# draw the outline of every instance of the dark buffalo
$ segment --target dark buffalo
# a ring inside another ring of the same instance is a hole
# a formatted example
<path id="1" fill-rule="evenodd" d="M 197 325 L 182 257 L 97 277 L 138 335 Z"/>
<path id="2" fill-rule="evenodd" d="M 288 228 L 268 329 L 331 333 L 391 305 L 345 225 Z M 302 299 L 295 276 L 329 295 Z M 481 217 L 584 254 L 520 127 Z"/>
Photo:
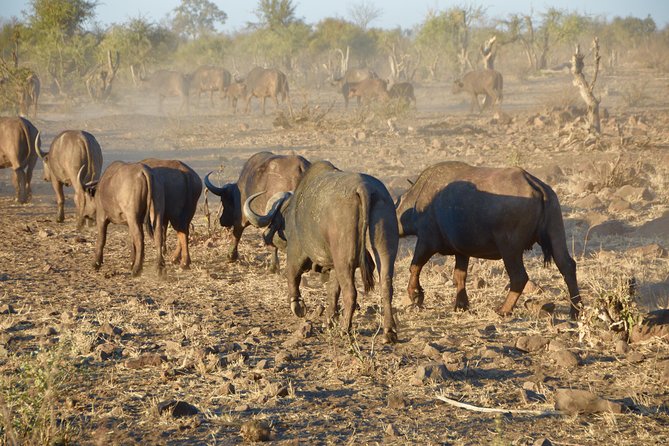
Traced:
<path id="1" fill-rule="evenodd" d="M 173 263 L 180 262 L 181 268 L 188 269 L 191 261 L 189 253 L 189 234 L 190 224 L 195 213 L 202 190 L 202 181 L 196 172 L 183 162 L 175 160 L 146 159 L 139 162 L 151 168 L 156 188 L 162 187 L 164 199 L 164 217 L 162 227 L 166 232 L 168 221 L 177 233 L 178 241 L 171 258 Z M 165 243 L 165 231 L 162 238 Z"/>
<path id="2" fill-rule="evenodd" d="M 466 73 L 461 80 L 456 80 L 453 85 L 452 93 L 457 94 L 464 91 L 470 94 L 472 99 L 470 112 L 474 112 L 474 107 L 477 106 L 480 113 L 482 108 L 478 100 L 478 95 L 485 95 L 483 102 L 483 109 L 491 104 L 498 105 L 503 100 L 503 78 L 501 74 L 495 70 L 489 69 L 484 70 L 477 70 Z"/>
<path id="3" fill-rule="evenodd" d="M 351 82 L 344 84 L 343 91 L 348 99 L 356 96 L 358 105 L 362 103 L 368 103 L 374 100 L 380 100 L 384 101 L 389 99 L 390 97 L 387 90 L 387 81 L 381 79 L 375 78 L 373 79 L 367 79 L 357 82 Z"/>
<path id="4" fill-rule="evenodd" d="M 416 105 L 416 99 L 414 93 L 414 88 L 412 84 L 408 82 L 400 82 L 392 84 L 388 91 L 390 98 L 397 99 L 404 101 L 408 104 L 413 102 L 414 108 Z"/>
<path id="5" fill-rule="evenodd" d="M 442 162 L 426 169 L 411 188 L 399 199 L 396 210 L 401 236 L 416 235 L 417 241 L 410 269 L 408 292 L 410 301 L 418 306 L 422 305 L 424 295 L 419 280 L 421 269 L 434 254 L 455 255 L 454 281 L 457 288 L 455 309 L 468 309 L 468 299 L 465 287 L 469 258 L 502 259 L 510 279 L 510 290 L 498 313 L 507 314 L 511 312 L 528 279 L 523 260 L 523 252 L 537 243 L 542 247 L 545 263 L 554 260 L 567 285 L 571 299 L 570 316 L 577 318 L 581 302 L 576 276 L 576 264 L 568 253 L 560 205 L 556 194 L 549 186 L 520 168 L 496 168 L 476 167 L 460 162 Z"/>
<path id="6" fill-rule="evenodd" d="M 191 91 L 197 91 L 197 105 L 199 105 L 200 99 L 202 92 L 210 92 L 210 103 L 213 107 L 213 95 L 217 90 L 222 95 L 224 95 L 226 90 L 231 83 L 232 76 L 229 71 L 224 68 L 209 66 L 201 66 L 194 71 L 191 75 L 189 85 Z"/>
<path id="7" fill-rule="evenodd" d="M 64 222 L 64 197 L 63 186 L 72 186 L 74 190 L 74 197 L 77 219 L 77 227 L 81 228 L 84 221 L 83 206 L 85 193 L 84 188 L 85 183 L 98 180 L 102 170 L 103 157 L 99 143 L 92 134 L 84 131 L 74 130 L 67 130 L 62 132 L 53 140 L 48 153 L 42 152 L 39 134 L 35 144 L 37 152 L 44 164 L 44 180 L 51 182 L 56 198 L 58 208 L 56 222 Z"/>
<path id="8" fill-rule="evenodd" d="M 244 80 L 246 87 L 246 112 L 250 112 L 250 105 L 252 97 L 256 97 L 262 100 L 262 112 L 264 116 L 266 110 L 265 106 L 266 98 L 269 97 L 274 100 L 277 110 L 279 106 L 278 97 L 280 96 L 283 102 L 287 101 L 290 108 L 289 85 L 285 74 L 279 70 L 275 69 L 267 69 L 259 67 L 254 67 L 248 74 Z"/>
<path id="9" fill-rule="evenodd" d="M 323 272 L 330 271 L 327 317 L 333 321 L 338 311 L 339 294 L 343 293 L 343 314 L 342 325 L 345 330 L 350 330 L 357 297 L 355 282 L 355 269 L 360 268 L 365 292 L 374 287 L 374 261 L 366 247 L 371 247 L 379 274 L 384 315 L 383 323 L 385 340 L 389 342 L 397 342 L 397 331 L 392 309 L 392 302 L 394 265 L 398 247 L 398 230 L 392 198 L 384 185 L 377 179 L 368 175 L 340 171 L 328 162 L 320 161 L 312 165 L 305 173 L 292 196 L 289 192 L 275 195 L 268 204 L 270 211 L 264 215 L 259 215 L 251 209 L 253 199 L 263 192 L 257 193 L 249 197 L 244 204 L 244 213 L 254 226 L 268 228 L 265 233 L 265 242 L 286 250 L 287 260 L 288 297 L 293 313 L 302 318 L 306 310 L 300 294 L 299 286 L 302 273 L 311 269 Z"/>
<path id="10" fill-rule="evenodd" d="M 238 245 L 244 229 L 250 224 L 246 217 L 242 212 L 242 205 L 248 197 L 255 193 L 266 191 L 264 195 L 255 201 L 253 207 L 258 212 L 263 212 L 268 198 L 278 192 L 291 191 L 295 189 L 299 180 L 310 164 L 306 159 L 300 156 L 287 155 L 276 155 L 270 152 L 261 152 L 255 154 L 246 161 L 236 183 L 228 183 L 221 187 L 214 186 L 209 179 L 210 173 L 205 176 L 204 181 L 207 188 L 214 194 L 221 197 L 222 211 L 220 218 L 221 226 L 231 228 L 234 240 L 228 255 L 230 262 L 238 259 Z M 275 252 L 272 268 L 275 272 L 278 268 L 278 259 Z"/>
<path id="11" fill-rule="evenodd" d="M 16 200 L 21 203 L 26 203 L 29 199 L 31 195 L 31 185 L 32 173 L 38 157 L 34 144 L 38 135 L 38 131 L 31 122 L 24 118 L 20 117 L 0 117 L 0 168 L 11 168 L 13 172 L 13 183 L 16 193 Z"/>
<path id="12" fill-rule="evenodd" d="M 341 91 L 345 101 L 345 107 L 348 107 L 349 101 L 349 85 L 347 84 L 356 83 L 368 79 L 378 79 L 379 77 L 373 70 L 366 68 L 350 68 L 342 77 L 333 80 L 332 84 L 341 87 Z M 360 97 L 358 97 L 358 104 L 360 104 Z"/>
<path id="13" fill-rule="evenodd" d="M 164 231 L 162 227 L 164 199 L 161 187 L 157 187 L 155 178 L 150 168 L 141 163 L 126 163 L 116 160 L 104 172 L 98 182 L 87 183 L 84 199 L 84 216 L 96 220 L 97 225 L 97 235 L 95 259 L 93 266 L 97 271 L 103 263 L 103 250 L 106 242 L 107 228 L 110 223 L 127 225 L 130 232 L 132 261 L 131 269 L 133 276 L 140 275 L 144 258 L 144 234 L 143 227 L 146 223 L 150 235 L 154 238 L 157 254 L 157 269 L 160 276 L 164 272 L 164 262 L 162 251 Z"/>
<path id="14" fill-rule="evenodd" d="M 231 108 L 233 108 L 234 113 L 237 113 L 237 106 L 239 99 L 243 99 L 246 98 L 246 85 L 242 82 L 233 82 L 226 90 L 224 95 L 228 98 Z"/>

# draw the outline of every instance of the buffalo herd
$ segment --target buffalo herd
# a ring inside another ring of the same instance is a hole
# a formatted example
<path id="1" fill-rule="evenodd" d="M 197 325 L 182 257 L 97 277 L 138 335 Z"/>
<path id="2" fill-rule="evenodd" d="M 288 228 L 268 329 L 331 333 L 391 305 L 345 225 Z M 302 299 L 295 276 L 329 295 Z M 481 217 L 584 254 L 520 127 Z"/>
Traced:
<path id="1" fill-rule="evenodd" d="M 576 276 L 576 264 L 568 252 L 560 204 L 552 188 L 523 169 L 476 167 L 460 162 L 441 162 L 425 169 L 407 191 L 394 202 L 383 182 L 367 174 L 342 171 L 327 161 L 312 162 L 300 156 L 259 152 L 247 159 L 236 182 L 215 186 L 207 173 L 204 178 L 205 188 L 221 200 L 220 225 L 231 230 L 233 241 L 226 259 L 237 261 L 239 241 L 246 226 L 261 227 L 265 244 L 274 248 L 271 270 L 279 272 L 278 250 L 286 254 L 287 299 L 293 314 L 302 318 L 307 311 L 300 293 L 301 274 L 311 270 L 328 275 L 326 319 L 332 324 L 339 314 L 339 299 L 342 295 L 341 327 L 349 333 L 357 298 L 355 274 L 359 268 L 364 292 L 372 290 L 377 280 L 383 304 L 384 341 L 394 344 L 399 338 L 392 307 L 394 270 L 400 237 L 416 236 L 407 292 L 407 304 L 421 308 L 425 296 L 420 283 L 421 269 L 434 254 L 454 255 L 455 310 L 468 310 L 469 303 L 465 285 L 470 257 L 503 260 L 511 285 L 498 314 L 510 314 L 529 279 L 523 263 L 523 252 L 539 244 L 546 264 L 553 260 L 568 286 L 571 318 L 577 318 L 582 305 Z M 168 224 L 177 232 L 177 244 L 170 260 L 186 270 L 190 266 L 189 231 L 204 185 L 195 170 L 178 160 L 147 159 L 134 163 L 115 161 L 102 172 L 103 152 L 95 137 L 86 131 L 68 130 L 56 135 L 48 152 L 42 151 L 40 133 L 31 122 L 22 117 L 0 117 L 0 168 L 12 168 L 17 202 L 26 203 L 31 197 L 31 176 L 38 158 L 44 163 L 44 181 L 50 181 L 56 194 L 57 222 L 65 221 L 63 185 L 73 187 L 77 229 L 87 220 L 96 222 L 97 236 L 93 265 L 96 270 L 102 266 L 108 223 L 127 225 L 131 241 L 131 275 L 141 274 L 144 258 L 144 230 L 154 239 L 157 250 L 156 269 L 159 276 L 165 275 L 164 249 Z M 248 111 L 252 96 L 264 100 L 270 96 L 278 106 L 278 96 L 290 104 L 288 83 L 283 72 L 259 68 L 248 74 L 245 82 L 232 82 L 230 72 L 207 66 L 186 80 L 173 72 L 159 72 L 139 78 L 153 84 L 160 97 L 177 92 L 187 108 L 187 82 L 200 92 L 229 92 L 242 85 L 234 99 L 245 98 Z M 338 80 L 345 100 L 397 97 L 416 102 L 411 84 L 400 83 L 390 87 L 371 70 L 357 70 Z M 502 78 L 495 70 L 483 70 L 455 82 L 454 91 L 468 91 L 477 105 L 479 93 L 498 104 L 501 100 Z"/>

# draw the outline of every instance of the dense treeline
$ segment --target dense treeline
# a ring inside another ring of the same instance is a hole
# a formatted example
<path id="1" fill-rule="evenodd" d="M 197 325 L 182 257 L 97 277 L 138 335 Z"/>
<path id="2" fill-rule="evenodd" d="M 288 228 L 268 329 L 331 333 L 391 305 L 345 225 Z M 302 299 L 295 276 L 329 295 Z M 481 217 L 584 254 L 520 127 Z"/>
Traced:
<path id="1" fill-rule="evenodd" d="M 187 72 L 202 64 L 224 66 L 234 73 L 245 74 L 252 65 L 275 66 L 284 70 L 297 85 L 322 85 L 329 77 L 338 76 L 348 67 L 370 66 L 385 77 L 419 81 L 442 80 L 481 65 L 485 56 L 484 44 L 488 42 L 497 69 L 522 77 L 540 70 L 553 68 L 569 60 L 575 43 L 591 41 L 594 35 L 599 36 L 603 55 L 603 68 L 611 70 L 626 64 L 669 70 L 663 49 L 669 46 L 669 28 L 659 29 L 652 18 L 618 17 L 609 20 L 554 8 L 527 13 L 522 12 L 503 17 L 490 17 L 482 6 L 459 6 L 428 12 L 422 23 L 413 28 L 380 29 L 368 26 L 383 12 L 364 1 L 349 7 L 348 18 L 326 18 L 317 23 L 306 23 L 298 17 L 297 3 L 292 0 L 259 0 L 255 11 L 257 20 L 234 34 L 216 31 L 227 21 L 227 14 L 208 0 L 184 0 L 159 24 L 141 16 L 103 28 L 96 20 L 97 0 L 30 0 L 22 18 L 13 18 L 0 25 L 0 42 L 3 78 L 11 77 L 12 70 L 28 69 L 38 74 L 44 92 L 59 95 L 80 95 L 86 92 L 86 80 L 113 64 L 111 54 L 118 54 L 122 68 L 117 76 L 120 83 L 131 81 L 129 66 L 138 66 L 148 71 L 167 67 Z"/>

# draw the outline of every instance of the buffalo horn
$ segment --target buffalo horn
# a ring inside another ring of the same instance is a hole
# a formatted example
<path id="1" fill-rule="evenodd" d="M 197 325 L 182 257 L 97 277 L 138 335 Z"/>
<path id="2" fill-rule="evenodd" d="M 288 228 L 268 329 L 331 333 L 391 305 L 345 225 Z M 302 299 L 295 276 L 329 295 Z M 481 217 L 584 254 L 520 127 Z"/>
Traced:
<path id="1" fill-rule="evenodd" d="M 87 183 L 84 183 L 84 178 L 82 174 L 86 166 L 82 165 L 78 172 L 77 177 L 79 183 L 83 185 L 84 189 L 89 189 L 94 187 L 98 184 L 98 180 L 91 181 Z"/>
<path id="2" fill-rule="evenodd" d="M 41 144 L 40 131 L 38 130 L 35 140 L 34 146 L 37 153 L 39 157 L 43 160 L 44 158 L 48 153 L 43 152 L 41 149 Z"/>
<path id="3" fill-rule="evenodd" d="M 218 196 L 222 196 L 225 190 L 225 188 L 223 187 L 219 187 L 215 186 L 210 182 L 209 177 L 213 172 L 209 172 L 204 178 L 204 181 L 205 185 L 209 191 Z"/>
<path id="4" fill-rule="evenodd" d="M 251 208 L 251 201 L 266 191 L 262 191 L 254 194 L 247 198 L 244 204 L 243 210 L 245 218 L 254 226 L 260 228 L 266 227 L 270 224 L 272 219 L 283 201 L 292 195 L 292 192 L 279 192 L 275 194 L 268 200 L 266 208 L 271 208 L 265 215 L 257 215 Z"/>

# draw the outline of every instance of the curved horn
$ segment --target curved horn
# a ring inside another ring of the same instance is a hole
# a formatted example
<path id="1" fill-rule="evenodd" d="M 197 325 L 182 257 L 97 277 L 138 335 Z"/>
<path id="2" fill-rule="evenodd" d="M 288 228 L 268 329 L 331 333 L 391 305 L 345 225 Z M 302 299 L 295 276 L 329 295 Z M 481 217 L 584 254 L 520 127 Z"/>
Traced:
<path id="1" fill-rule="evenodd" d="M 39 157 L 43 160 L 44 160 L 44 158 L 48 153 L 43 152 L 41 149 L 41 142 L 40 133 L 39 129 L 35 138 L 35 142 L 34 144 L 35 150 Z"/>
<path id="2" fill-rule="evenodd" d="M 82 174 L 86 166 L 82 165 L 78 172 L 77 177 L 78 182 L 85 188 L 83 189 L 89 189 L 94 187 L 98 184 L 99 180 L 94 180 L 87 183 L 84 183 L 84 178 Z"/>
<path id="3" fill-rule="evenodd" d="M 279 192 L 273 195 L 268 201 L 266 207 L 271 209 L 264 215 L 257 215 L 251 208 L 251 201 L 266 191 L 261 191 L 263 192 L 256 193 L 247 198 L 243 207 L 243 213 L 247 220 L 254 226 L 258 228 L 263 228 L 268 226 L 281 205 L 286 199 L 292 195 L 292 192 Z"/>
<path id="4" fill-rule="evenodd" d="M 219 187 L 215 186 L 210 182 L 209 177 L 213 172 L 209 172 L 204 178 L 204 181 L 205 185 L 209 191 L 218 196 L 222 196 L 225 190 L 225 188 L 223 187 Z"/>

